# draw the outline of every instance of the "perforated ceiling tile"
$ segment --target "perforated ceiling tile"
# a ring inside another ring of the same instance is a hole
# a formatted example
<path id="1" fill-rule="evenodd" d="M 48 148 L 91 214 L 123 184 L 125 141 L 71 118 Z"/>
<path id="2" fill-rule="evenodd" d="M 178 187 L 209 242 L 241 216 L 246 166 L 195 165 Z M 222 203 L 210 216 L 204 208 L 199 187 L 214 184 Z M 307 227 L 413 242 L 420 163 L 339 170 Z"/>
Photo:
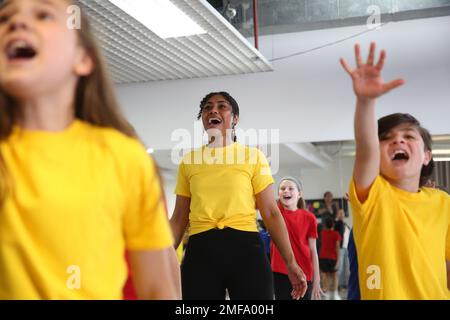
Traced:
<path id="1" fill-rule="evenodd" d="M 270 63 L 218 13 L 204 0 L 170 0 L 208 33 L 184 37 L 164 39 L 159 37 L 139 22 L 107 0 L 78 0 L 90 19 L 95 33 L 100 41 L 114 79 L 115 83 L 125 83 L 180 79 L 199 78 L 260 72 L 273 71 Z"/>

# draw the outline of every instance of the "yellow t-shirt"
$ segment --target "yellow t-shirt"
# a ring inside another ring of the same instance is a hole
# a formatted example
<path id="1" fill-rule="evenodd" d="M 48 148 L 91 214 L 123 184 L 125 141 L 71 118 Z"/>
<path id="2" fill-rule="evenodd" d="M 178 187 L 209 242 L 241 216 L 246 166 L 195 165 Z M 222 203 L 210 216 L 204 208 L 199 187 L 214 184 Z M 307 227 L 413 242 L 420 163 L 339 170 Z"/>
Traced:
<path id="1" fill-rule="evenodd" d="M 175 194 L 191 198 L 189 219 L 190 223 L 189 236 L 215 228 L 221 229 L 228 227 L 243 231 L 257 231 L 256 220 L 256 214 L 255 195 L 262 191 L 273 182 L 269 165 L 265 156 L 260 150 L 235 143 L 222 148 L 211 148 L 205 147 L 188 153 L 183 159 L 179 167 L 178 177 Z"/>
<path id="2" fill-rule="evenodd" d="M 371 187 L 367 200 L 362 204 L 358 201 L 353 180 L 350 185 L 350 198 L 353 214 L 354 236 L 358 259 L 360 292 L 363 299 L 450 299 L 450 292 L 447 288 L 446 260 L 450 260 L 450 196 L 439 190 L 428 188 L 421 188 L 419 193 L 410 193 L 395 187 L 382 177 L 378 176 Z"/>
<path id="3" fill-rule="evenodd" d="M 7 140 L 0 142 L 0 150 L 5 160 L 9 176 L 14 185 L 0 211 L 0 299 L 121 299 L 123 286 L 127 276 L 127 271 L 123 250 L 149 250 L 166 248 L 174 244 L 161 196 L 161 192 L 152 161 L 141 144 L 135 139 L 130 138 L 113 129 L 96 127 L 76 119 L 66 130 L 56 133 L 15 129 Z"/>

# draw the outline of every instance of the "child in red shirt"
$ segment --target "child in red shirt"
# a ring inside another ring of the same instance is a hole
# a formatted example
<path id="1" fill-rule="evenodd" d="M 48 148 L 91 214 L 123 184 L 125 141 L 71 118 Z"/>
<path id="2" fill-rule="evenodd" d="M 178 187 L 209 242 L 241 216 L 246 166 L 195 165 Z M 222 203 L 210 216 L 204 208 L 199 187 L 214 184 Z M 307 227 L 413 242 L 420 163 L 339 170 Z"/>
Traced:
<path id="1" fill-rule="evenodd" d="M 281 180 L 279 184 L 279 199 L 278 206 L 286 224 L 292 249 L 297 262 L 304 272 L 307 279 L 308 288 L 302 300 L 320 299 L 322 293 L 320 287 L 320 276 L 318 258 L 316 247 L 317 231 L 317 220 L 313 214 L 305 210 L 305 204 L 303 198 L 303 192 L 301 183 L 297 179 L 290 177 L 286 177 Z M 278 300 L 290 300 L 292 288 L 289 281 L 285 264 L 278 249 L 271 242 L 271 263 L 274 279 L 274 286 L 275 298 Z"/>
<path id="2" fill-rule="evenodd" d="M 337 290 L 337 271 L 339 264 L 339 260 L 340 242 L 342 238 L 338 232 L 334 230 L 334 221 L 331 217 L 327 217 L 324 222 L 325 229 L 321 231 L 321 246 L 319 256 L 320 260 L 320 269 L 322 273 L 323 282 L 326 293 L 326 297 L 332 300 L 340 300 Z"/>

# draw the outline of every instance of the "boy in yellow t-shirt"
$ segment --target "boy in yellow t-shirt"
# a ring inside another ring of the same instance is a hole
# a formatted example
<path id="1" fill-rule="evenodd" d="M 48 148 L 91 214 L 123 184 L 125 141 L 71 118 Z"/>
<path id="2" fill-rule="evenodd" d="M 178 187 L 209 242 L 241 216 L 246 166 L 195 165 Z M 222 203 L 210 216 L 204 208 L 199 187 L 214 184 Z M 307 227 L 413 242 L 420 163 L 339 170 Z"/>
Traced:
<path id="1" fill-rule="evenodd" d="M 352 180 L 349 193 L 353 212 L 354 235 L 358 258 L 360 291 L 362 299 L 450 299 L 450 292 L 448 286 L 450 251 L 450 196 L 439 190 L 423 187 L 432 174 L 434 165 L 431 150 L 431 136 L 414 117 L 408 114 L 392 114 L 379 119 L 377 124 L 375 117 L 375 99 L 404 83 L 401 78 L 388 83 L 383 82 L 381 75 L 386 53 L 382 50 L 378 64 L 374 64 L 375 46 L 372 42 L 366 65 L 361 61 L 359 45 L 354 46 L 357 66 L 353 71 L 342 58 L 341 64 L 353 80 L 353 86 L 357 99 L 355 118 L 356 155 Z"/>

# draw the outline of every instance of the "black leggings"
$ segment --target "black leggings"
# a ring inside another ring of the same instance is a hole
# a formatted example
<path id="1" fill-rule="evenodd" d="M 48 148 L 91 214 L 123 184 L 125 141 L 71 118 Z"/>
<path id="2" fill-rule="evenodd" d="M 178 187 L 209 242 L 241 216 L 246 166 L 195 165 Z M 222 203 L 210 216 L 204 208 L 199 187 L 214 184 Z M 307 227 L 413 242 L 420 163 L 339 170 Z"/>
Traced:
<path id="1" fill-rule="evenodd" d="M 274 282 L 275 298 L 277 300 L 292 300 L 291 294 L 292 288 L 292 286 L 287 275 L 279 273 L 274 272 L 273 275 Z M 301 300 L 311 300 L 312 288 L 312 283 L 313 282 L 309 281 L 307 283 L 308 287 L 306 292 L 304 296 Z"/>
<path id="2" fill-rule="evenodd" d="M 225 299 L 227 288 L 230 299 L 235 300 L 246 300 L 250 299 L 265 300 L 274 300 L 272 272 L 265 252 L 263 243 L 258 233 L 241 231 L 230 228 L 220 230 L 214 229 L 190 236 L 181 268 L 183 300 L 221 300 Z"/>

